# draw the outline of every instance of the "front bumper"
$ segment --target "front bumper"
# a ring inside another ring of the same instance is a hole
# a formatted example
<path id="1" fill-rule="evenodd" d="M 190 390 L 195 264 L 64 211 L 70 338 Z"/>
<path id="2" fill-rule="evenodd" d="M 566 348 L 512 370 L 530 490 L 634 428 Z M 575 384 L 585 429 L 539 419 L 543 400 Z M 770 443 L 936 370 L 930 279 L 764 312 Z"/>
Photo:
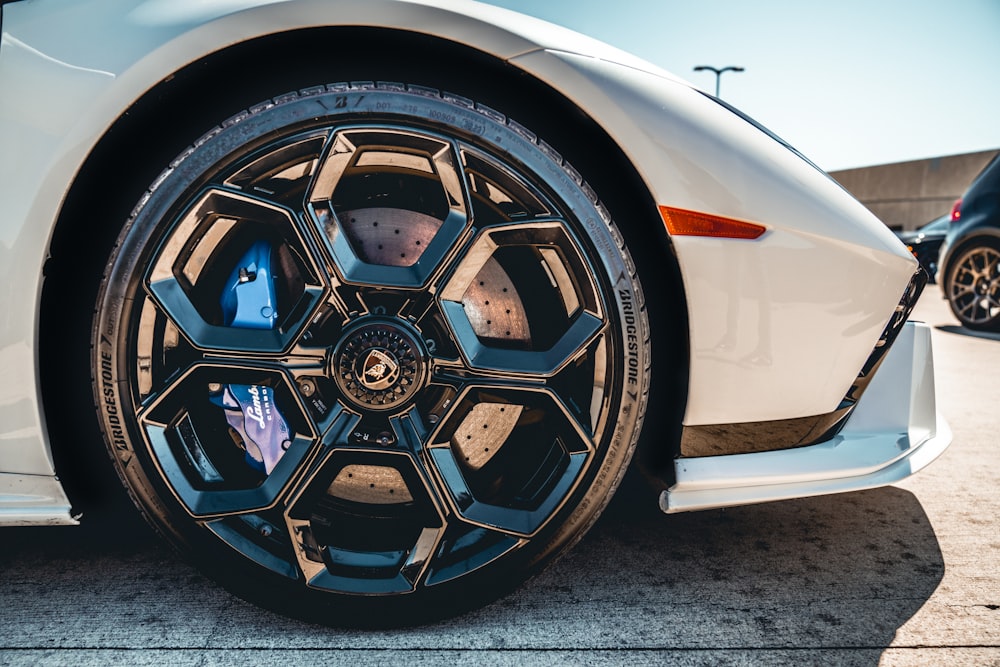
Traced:
<path id="1" fill-rule="evenodd" d="M 676 483 L 660 495 L 660 508 L 668 513 L 707 509 L 873 488 L 899 481 L 915 473 L 933 461 L 951 442 L 951 431 L 943 418 L 937 413 L 930 328 L 926 324 L 910 321 L 905 324 L 864 394 L 840 433 L 825 442 L 795 449 L 723 456 L 680 458 L 675 461 Z"/>

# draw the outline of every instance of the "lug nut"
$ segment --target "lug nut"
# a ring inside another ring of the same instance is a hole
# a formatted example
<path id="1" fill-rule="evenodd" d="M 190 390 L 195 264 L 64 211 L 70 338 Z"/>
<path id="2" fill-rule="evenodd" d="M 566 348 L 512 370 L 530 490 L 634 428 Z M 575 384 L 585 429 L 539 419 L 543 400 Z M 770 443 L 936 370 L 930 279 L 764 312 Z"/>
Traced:
<path id="1" fill-rule="evenodd" d="M 211 382 L 213 383 L 208 383 L 208 389 L 209 393 L 214 394 L 222 393 L 223 387 L 221 383 Z"/>
<path id="2" fill-rule="evenodd" d="M 298 383 L 299 389 L 302 395 L 308 398 L 312 396 L 316 391 L 316 387 L 315 383 L 311 380 L 307 379 L 301 379 Z"/>

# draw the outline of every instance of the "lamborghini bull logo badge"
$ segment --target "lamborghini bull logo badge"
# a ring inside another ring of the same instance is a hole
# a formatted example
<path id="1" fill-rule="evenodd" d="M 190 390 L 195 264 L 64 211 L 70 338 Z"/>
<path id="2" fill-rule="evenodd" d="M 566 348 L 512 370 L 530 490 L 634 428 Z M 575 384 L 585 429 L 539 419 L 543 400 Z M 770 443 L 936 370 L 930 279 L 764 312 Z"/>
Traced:
<path id="1" fill-rule="evenodd" d="M 371 349 L 363 359 L 358 375 L 358 379 L 366 388 L 376 391 L 387 389 L 395 383 L 399 376 L 400 371 L 398 362 L 390 352 L 378 349 Z"/>

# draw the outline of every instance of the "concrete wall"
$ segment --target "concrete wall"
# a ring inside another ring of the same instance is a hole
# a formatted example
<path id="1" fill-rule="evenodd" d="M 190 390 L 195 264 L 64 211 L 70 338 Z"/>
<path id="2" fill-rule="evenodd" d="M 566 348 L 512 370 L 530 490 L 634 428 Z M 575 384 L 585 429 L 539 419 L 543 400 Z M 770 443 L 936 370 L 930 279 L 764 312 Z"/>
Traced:
<path id="1" fill-rule="evenodd" d="M 837 171 L 830 174 L 893 230 L 911 230 L 947 212 L 979 172 L 999 150 L 986 151 Z"/>

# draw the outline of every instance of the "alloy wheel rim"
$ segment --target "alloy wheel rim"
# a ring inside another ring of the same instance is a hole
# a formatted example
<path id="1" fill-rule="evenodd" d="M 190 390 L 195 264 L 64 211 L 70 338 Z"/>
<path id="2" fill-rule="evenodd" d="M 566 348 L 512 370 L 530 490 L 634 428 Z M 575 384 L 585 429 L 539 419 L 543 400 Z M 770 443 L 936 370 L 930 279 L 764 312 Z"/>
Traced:
<path id="1" fill-rule="evenodd" d="M 290 133 L 230 162 L 187 199 L 159 244 L 135 299 L 130 380 L 138 425 L 161 479 L 191 518 L 252 562 L 317 589 L 348 594 L 393 595 L 452 581 L 521 550 L 546 532 L 598 460 L 618 379 L 606 288 L 595 268 L 597 254 L 562 201 L 531 170 L 505 160 L 461 137 L 395 122 L 309 128 Z M 275 277 L 273 326 L 225 324 L 215 296 L 246 252 L 262 239 L 271 252 Z M 284 422 L 283 440 L 263 462 L 265 473 L 245 465 L 254 446 L 221 417 L 219 405 L 238 406 L 240 391 L 255 418 L 270 414 Z"/>
<path id="2" fill-rule="evenodd" d="M 995 320 L 1000 316 L 1000 251 L 988 246 L 971 249 L 960 258 L 949 286 L 949 298 L 958 317 L 965 322 L 973 324 L 985 324 Z"/>

